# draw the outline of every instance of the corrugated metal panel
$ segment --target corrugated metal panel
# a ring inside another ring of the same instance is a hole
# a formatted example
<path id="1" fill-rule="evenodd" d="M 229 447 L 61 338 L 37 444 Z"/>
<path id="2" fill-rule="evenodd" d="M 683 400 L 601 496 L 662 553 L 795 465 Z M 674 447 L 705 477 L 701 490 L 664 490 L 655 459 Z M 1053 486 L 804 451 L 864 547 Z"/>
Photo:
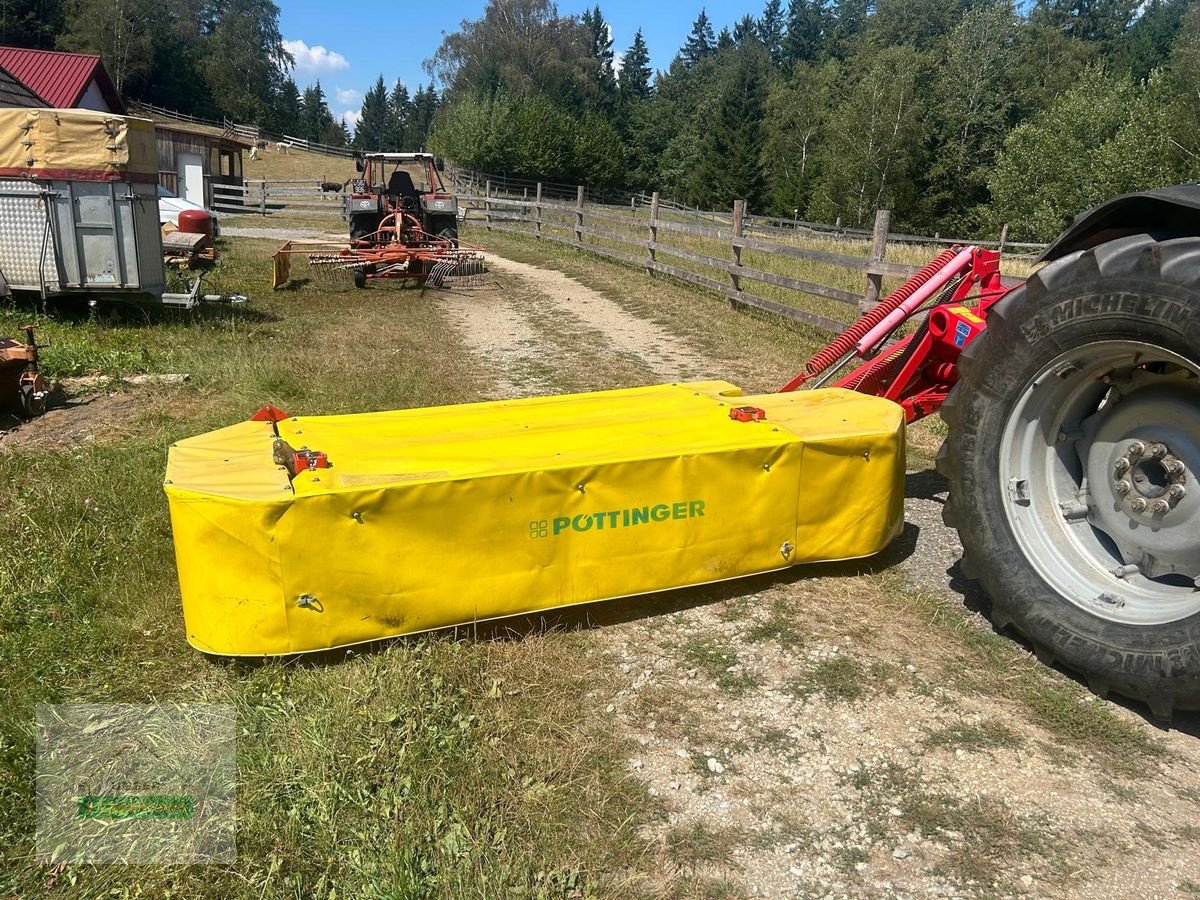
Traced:
<path id="1" fill-rule="evenodd" d="M 45 102 L 5 70 L 0 67 L 0 107 L 9 107 L 30 108 L 43 107 Z"/>
<path id="2" fill-rule="evenodd" d="M 6 70 L 22 83 L 54 108 L 73 108 L 82 95 L 93 77 L 100 60 L 100 56 L 7 47 L 0 47 L 0 67 Z"/>

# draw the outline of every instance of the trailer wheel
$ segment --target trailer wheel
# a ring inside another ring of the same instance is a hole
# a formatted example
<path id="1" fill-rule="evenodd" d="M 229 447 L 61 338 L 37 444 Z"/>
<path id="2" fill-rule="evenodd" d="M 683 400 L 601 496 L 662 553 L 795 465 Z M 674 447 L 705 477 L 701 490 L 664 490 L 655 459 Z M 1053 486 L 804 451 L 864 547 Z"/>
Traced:
<path id="1" fill-rule="evenodd" d="M 357 268 L 353 270 L 353 282 L 355 287 L 359 289 L 365 289 L 367 282 L 366 272 L 361 268 Z"/>
<path id="2" fill-rule="evenodd" d="M 950 432 L 937 463 L 951 485 L 945 520 L 959 531 L 964 549 L 963 573 L 981 582 L 992 599 L 992 621 L 1000 629 L 1010 625 L 1031 641 L 1040 659 L 1076 670 L 1101 697 L 1112 691 L 1147 703 L 1157 718 L 1168 719 L 1174 709 L 1200 709 L 1200 405 L 1200 238 L 1159 241 L 1143 235 L 1114 241 L 1051 263 L 989 311 L 987 332 L 962 355 L 960 380 L 943 410 Z"/>

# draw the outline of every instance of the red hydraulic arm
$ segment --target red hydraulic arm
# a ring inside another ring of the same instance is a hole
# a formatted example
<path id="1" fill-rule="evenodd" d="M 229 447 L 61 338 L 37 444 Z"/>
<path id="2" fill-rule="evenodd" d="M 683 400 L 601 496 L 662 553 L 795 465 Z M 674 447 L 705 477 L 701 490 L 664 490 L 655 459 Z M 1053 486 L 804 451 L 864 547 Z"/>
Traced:
<path id="1" fill-rule="evenodd" d="M 813 387 L 834 386 L 883 397 L 902 405 L 910 423 L 938 411 L 958 378 L 958 358 L 964 348 L 985 329 L 988 310 L 1007 292 L 1000 279 L 1000 253 L 973 246 L 954 246 L 942 253 L 806 362 L 801 372 L 779 390 L 793 391 L 813 381 Z M 852 371 L 838 377 L 847 364 L 860 360 Z"/>

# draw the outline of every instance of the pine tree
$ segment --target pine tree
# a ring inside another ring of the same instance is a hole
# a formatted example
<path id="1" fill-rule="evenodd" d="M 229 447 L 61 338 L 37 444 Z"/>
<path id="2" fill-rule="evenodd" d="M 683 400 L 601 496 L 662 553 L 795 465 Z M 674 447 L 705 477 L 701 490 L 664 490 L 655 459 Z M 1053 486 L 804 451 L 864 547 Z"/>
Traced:
<path id="1" fill-rule="evenodd" d="M 297 134 L 302 128 L 302 113 L 303 107 L 300 92 L 293 78 L 289 76 L 284 79 L 277 93 L 273 107 L 271 119 L 271 127 L 277 132 L 284 134 Z"/>
<path id="2" fill-rule="evenodd" d="M 388 94 L 381 74 L 375 84 L 364 96 L 360 117 L 354 132 L 353 145 L 356 149 L 371 151 L 383 150 L 385 144 L 388 107 Z"/>
<path id="3" fill-rule="evenodd" d="M 734 48 L 735 42 L 733 35 L 728 26 L 724 26 L 718 34 L 716 41 L 716 51 L 721 52 L 726 51 Z"/>
<path id="4" fill-rule="evenodd" d="M 733 32 L 734 43 L 738 46 L 744 45 L 747 41 L 758 41 L 758 24 L 752 15 L 747 14 L 740 19 L 735 25 Z"/>
<path id="5" fill-rule="evenodd" d="M 651 69 L 649 63 L 649 52 L 640 27 L 635 33 L 633 41 L 623 60 L 619 83 L 622 104 L 627 106 L 634 102 L 648 100 L 651 92 L 650 83 Z"/>
<path id="6" fill-rule="evenodd" d="M 411 115 L 405 133 L 405 141 L 410 151 L 419 151 L 425 147 L 439 104 L 437 93 L 432 83 L 428 87 L 420 86 L 413 98 L 412 103 Z"/>
<path id="7" fill-rule="evenodd" d="M 783 47 L 785 23 L 782 8 L 781 0 L 767 0 L 762 16 L 756 24 L 757 35 L 760 41 L 767 50 L 773 64 L 779 65 L 783 58 Z"/>
<path id="8" fill-rule="evenodd" d="M 784 44 L 784 57 L 786 62 L 792 65 L 814 60 L 822 53 L 829 24 L 829 14 L 824 4 L 824 0 L 790 0 L 787 17 L 787 29 Z"/>
<path id="9" fill-rule="evenodd" d="M 589 57 L 594 61 L 596 68 L 593 80 L 598 92 L 598 107 L 603 110 L 611 111 L 617 99 L 617 83 L 614 66 L 613 44 L 610 27 L 603 17 L 600 7 L 596 5 L 592 10 L 585 10 L 581 18 L 587 33 Z"/>
<path id="10" fill-rule="evenodd" d="M 713 30 L 706 12 L 703 8 L 694 23 L 690 34 L 680 52 L 680 58 L 686 68 L 691 68 L 703 59 L 713 54 L 716 42 Z"/>
<path id="11" fill-rule="evenodd" d="M 743 198 L 751 209 L 762 209 L 765 199 L 765 181 L 760 164 L 764 133 L 762 125 L 766 105 L 769 56 L 758 46 L 748 44 L 734 51 L 731 64 L 724 75 L 719 102 L 701 164 L 701 179 L 708 191 L 710 201 L 723 207 Z"/>
<path id="12" fill-rule="evenodd" d="M 302 101 L 302 111 L 300 119 L 303 129 L 299 136 L 310 141 L 324 143 L 324 139 L 336 125 L 328 106 L 324 93 L 318 80 L 311 86 L 305 89 Z"/>
<path id="13" fill-rule="evenodd" d="M 389 151 L 396 152 L 406 151 L 406 131 L 411 115 L 412 104 L 406 85 L 398 79 L 388 99 L 387 112 L 385 127 L 384 148 Z"/>

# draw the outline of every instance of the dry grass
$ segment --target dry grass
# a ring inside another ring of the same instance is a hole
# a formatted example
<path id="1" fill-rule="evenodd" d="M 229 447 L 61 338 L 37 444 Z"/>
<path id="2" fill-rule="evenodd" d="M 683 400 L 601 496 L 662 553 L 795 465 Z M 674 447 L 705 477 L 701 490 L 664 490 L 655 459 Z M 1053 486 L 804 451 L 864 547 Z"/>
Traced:
<path id="1" fill-rule="evenodd" d="M 746 248 L 741 255 L 743 265 L 775 275 L 813 283 L 860 295 L 866 290 L 866 275 L 860 271 L 828 263 L 803 260 Z M 644 208 L 633 210 L 605 206 L 601 211 L 605 218 L 585 219 L 585 227 L 615 235 L 611 239 L 601 234 L 585 233 L 584 244 L 600 252 L 611 251 L 641 258 L 646 255 L 645 244 L 649 237 L 649 211 Z M 715 259 L 732 261 L 732 252 L 727 239 L 659 229 L 657 260 L 728 286 L 729 274 L 721 268 L 671 253 L 670 248 Z M 743 277 L 742 288 L 761 297 L 848 324 L 858 316 L 857 306 Z M 788 246 L 867 259 L 870 254 L 870 241 L 854 237 L 838 237 L 765 228 L 762 233 L 749 236 Z M 887 261 L 922 267 L 945 247 L 892 242 L 887 246 Z M 574 214 L 564 209 L 547 207 L 543 211 L 543 234 L 560 239 L 574 240 Z M 694 217 L 672 212 L 663 212 L 663 221 L 730 231 L 729 222 L 698 222 Z M 1025 278 L 1035 266 L 1026 258 L 1005 258 L 1003 274 Z M 527 210 L 516 207 L 499 207 L 497 212 L 533 214 L 532 205 Z M 886 292 L 900 285 L 902 278 L 884 278 L 883 287 Z M 506 226 L 517 226 L 531 233 L 533 227 L 506 221 Z"/>
<path id="2" fill-rule="evenodd" d="M 251 294 L 250 306 L 185 315 L 166 312 L 77 320 L 33 316 L 29 309 L 0 308 L 0 334 L 33 317 L 52 346 L 44 358 L 48 374 L 188 372 L 193 381 L 177 390 L 174 403 L 149 406 L 118 442 L 0 456 L 0 527 L 8 537 L 0 572 L 0 896 L 310 897 L 622 896 L 638 892 L 642 873 L 661 869 L 637 830 L 657 809 L 624 770 L 622 743 L 602 723 L 592 692 L 607 689 L 608 670 L 579 633 L 548 632 L 524 622 L 521 640 L 404 640 L 315 660 L 262 663 L 212 662 L 185 646 L 161 473 L 171 441 L 245 418 L 264 401 L 314 414 L 464 402 L 479 397 L 487 376 L 456 344 L 436 308 L 415 288 L 383 283 L 367 291 L 310 284 L 269 292 L 269 255 L 277 241 L 227 240 L 215 283 Z M 33 861 L 33 706 L 67 699 L 143 703 L 203 700 L 235 706 L 239 716 L 238 863 L 228 867 L 38 867 Z"/>
<path id="3" fill-rule="evenodd" d="M 293 148 L 286 153 L 280 152 L 272 142 L 266 151 L 260 151 L 258 160 L 250 160 L 248 154 L 243 157 L 244 174 L 247 179 L 284 180 L 298 180 L 342 182 L 356 175 L 354 163 L 350 158 L 325 155 Z"/>

